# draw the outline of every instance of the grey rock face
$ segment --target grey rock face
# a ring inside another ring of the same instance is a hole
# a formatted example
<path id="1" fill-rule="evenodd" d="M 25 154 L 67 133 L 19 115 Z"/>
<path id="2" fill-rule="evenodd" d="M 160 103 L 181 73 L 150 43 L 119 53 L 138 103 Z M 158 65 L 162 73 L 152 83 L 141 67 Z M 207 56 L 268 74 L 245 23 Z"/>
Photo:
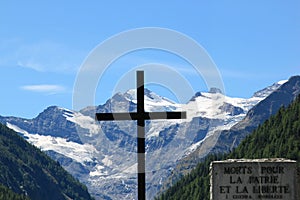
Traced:
<path id="1" fill-rule="evenodd" d="M 96 122 L 94 118 L 95 112 L 131 112 L 136 110 L 135 90 L 131 90 L 123 94 L 117 93 L 103 105 L 86 107 L 79 112 L 53 106 L 46 109 L 34 119 L 24 119 L 13 117 L 0 117 L 0 122 L 7 124 L 25 137 L 32 143 L 48 153 L 54 159 L 58 161 L 71 173 L 88 186 L 90 192 L 98 199 L 134 199 L 136 195 L 136 122 Z M 148 111 L 174 111 L 186 109 L 189 116 L 187 120 L 159 120 L 146 122 L 147 176 L 147 196 L 150 200 L 160 189 L 165 181 L 179 162 L 191 155 L 204 156 L 213 148 L 217 140 L 230 147 L 232 141 L 226 137 L 218 140 L 220 135 L 224 137 L 222 131 L 228 130 L 245 117 L 249 109 L 266 97 L 260 97 L 266 94 L 262 91 L 259 95 L 249 99 L 237 99 L 226 97 L 218 92 L 208 93 L 200 93 L 186 104 L 177 104 L 146 89 L 145 94 L 145 106 Z"/>

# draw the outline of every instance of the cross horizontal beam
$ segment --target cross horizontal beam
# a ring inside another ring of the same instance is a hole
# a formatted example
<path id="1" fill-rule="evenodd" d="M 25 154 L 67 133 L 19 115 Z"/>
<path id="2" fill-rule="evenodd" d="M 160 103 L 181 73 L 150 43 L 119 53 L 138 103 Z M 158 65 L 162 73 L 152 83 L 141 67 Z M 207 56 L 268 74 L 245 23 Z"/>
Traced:
<path id="1" fill-rule="evenodd" d="M 137 146 L 138 160 L 138 200 L 146 200 L 146 186 L 145 163 L 145 120 L 166 119 L 186 119 L 186 112 L 145 112 L 144 107 L 145 109 L 144 100 L 144 71 L 137 71 L 137 80 L 136 84 L 137 88 L 137 112 L 127 113 L 96 113 L 95 118 L 99 121 L 125 120 L 137 120 L 137 140 L 138 148 Z"/>
<path id="2" fill-rule="evenodd" d="M 146 120 L 165 119 L 181 119 L 186 118 L 186 112 L 146 112 L 138 113 L 135 112 L 131 113 L 96 113 L 96 120 L 101 121 L 121 120 Z"/>

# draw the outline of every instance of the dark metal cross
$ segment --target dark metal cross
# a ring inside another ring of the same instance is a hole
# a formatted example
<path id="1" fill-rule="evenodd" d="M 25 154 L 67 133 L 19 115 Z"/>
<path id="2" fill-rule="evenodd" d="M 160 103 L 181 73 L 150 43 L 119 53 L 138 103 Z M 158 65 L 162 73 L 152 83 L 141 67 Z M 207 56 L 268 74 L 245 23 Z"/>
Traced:
<path id="1" fill-rule="evenodd" d="M 144 105 L 144 71 L 137 71 L 137 79 L 136 83 L 137 91 L 137 112 L 127 113 L 96 113 L 96 118 L 98 121 L 121 120 L 137 120 L 137 141 L 138 165 L 137 169 L 138 173 L 138 200 L 146 200 L 146 185 L 145 162 L 145 120 L 162 119 L 182 119 L 186 118 L 186 112 L 145 112 Z"/>

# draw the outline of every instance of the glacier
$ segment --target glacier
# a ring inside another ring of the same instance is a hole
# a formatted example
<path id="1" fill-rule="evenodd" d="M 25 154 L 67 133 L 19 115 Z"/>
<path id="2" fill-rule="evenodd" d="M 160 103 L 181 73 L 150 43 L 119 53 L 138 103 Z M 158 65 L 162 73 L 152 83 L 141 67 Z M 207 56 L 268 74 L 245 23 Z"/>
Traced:
<path id="1" fill-rule="evenodd" d="M 42 114 L 31 120 L 18 118 L 2 118 L 7 126 L 19 133 L 31 143 L 47 153 L 53 158 L 59 161 L 66 169 L 83 183 L 87 185 L 90 193 L 97 199 L 136 199 L 137 189 L 136 174 L 137 170 L 136 147 L 136 123 L 131 121 L 113 122 L 97 122 L 94 118 L 95 112 L 134 112 L 136 103 L 136 91 L 132 89 L 124 93 L 117 93 L 103 105 L 86 107 L 80 111 L 75 111 L 60 107 L 56 107 L 46 110 L 55 117 L 50 119 L 55 122 L 57 134 L 51 133 L 51 129 L 36 128 L 35 120 L 39 122 L 48 119 Z M 176 103 L 149 90 L 145 89 L 145 111 L 187 111 L 187 119 L 173 120 L 155 120 L 146 122 L 146 153 L 147 199 L 152 199 L 160 189 L 164 180 L 170 175 L 177 162 L 193 152 L 205 141 L 204 151 L 208 153 L 221 131 L 229 129 L 244 118 L 249 110 L 287 81 L 281 81 L 255 93 L 251 98 L 243 98 L 229 97 L 218 92 L 199 92 L 188 102 L 184 104 Z M 62 124 L 66 124 L 67 128 L 72 132 L 71 137 L 61 137 L 66 129 L 61 128 Z M 81 142 L 74 138 L 75 133 L 79 136 Z"/>

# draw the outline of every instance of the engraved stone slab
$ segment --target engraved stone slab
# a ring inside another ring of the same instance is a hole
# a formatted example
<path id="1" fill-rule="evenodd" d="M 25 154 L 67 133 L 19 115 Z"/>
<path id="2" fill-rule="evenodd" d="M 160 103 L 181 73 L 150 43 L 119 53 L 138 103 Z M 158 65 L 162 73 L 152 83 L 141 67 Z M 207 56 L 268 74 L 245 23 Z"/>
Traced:
<path id="1" fill-rule="evenodd" d="M 236 159 L 221 161 L 215 161 L 211 163 L 211 183 L 210 200 L 242 200 L 247 199 L 258 200 L 270 200 L 274 199 L 291 200 L 298 200 L 297 181 L 297 162 L 292 160 L 273 158 L 275 159 Z"/>

